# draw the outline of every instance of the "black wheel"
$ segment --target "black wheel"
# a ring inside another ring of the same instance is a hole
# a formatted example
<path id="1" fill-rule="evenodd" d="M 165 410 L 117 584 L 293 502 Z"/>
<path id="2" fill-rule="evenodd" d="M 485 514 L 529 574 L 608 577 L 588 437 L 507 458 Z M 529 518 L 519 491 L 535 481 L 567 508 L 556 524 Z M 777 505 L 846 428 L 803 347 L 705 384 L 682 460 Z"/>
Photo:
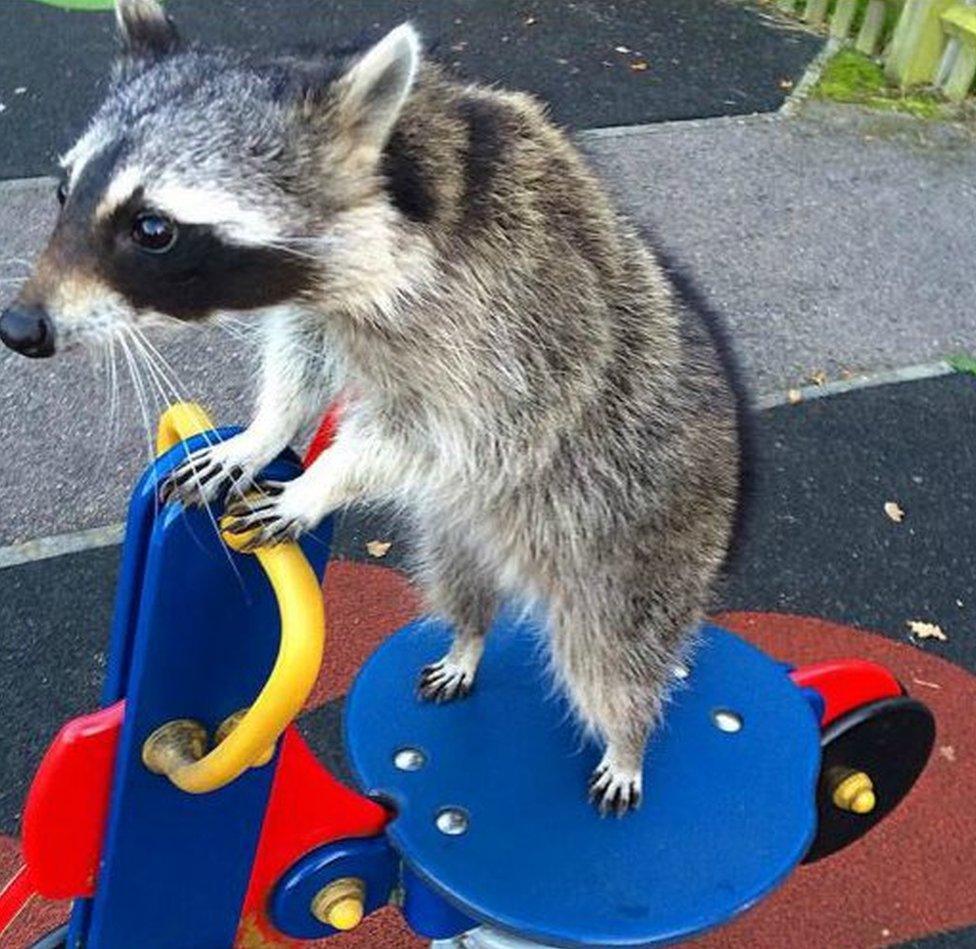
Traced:
<path id="1" fill-rule="evenodd" d="M 66 949 L 67 945 L 68 926 L 67 924 L 49 933 L 38 941 L 32 944 L 31 949 Z"/>
<path id="2" fill-rule="evenodd" d="M 925 766 L 934 744 L 935 724 L 933 716 L 922 703 L 906 696 L 878 700 L 858 708 L 832 723 L 823 731 L 821 772 L 817 790 L 818 825 L 816 837 L 803 862 L 812 862 L 832 854 L 862 837 L 894 809 L 912 788 Z"/>

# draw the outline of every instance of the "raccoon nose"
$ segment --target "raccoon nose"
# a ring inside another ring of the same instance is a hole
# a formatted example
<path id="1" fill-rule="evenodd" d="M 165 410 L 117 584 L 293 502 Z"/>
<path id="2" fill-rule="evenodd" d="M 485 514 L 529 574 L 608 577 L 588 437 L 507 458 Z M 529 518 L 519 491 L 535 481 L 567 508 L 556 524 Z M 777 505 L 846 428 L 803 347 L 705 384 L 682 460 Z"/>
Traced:
<path id="1" fill-rule="evenodd" d="M 40 358 L 51 356 L 54 352 L 54 327 L 49 315 L 41 307 L 25 306 L 12 306 L 4 311 L 0 317 L 0 339 L 9 348 L 27 357 Z"/>

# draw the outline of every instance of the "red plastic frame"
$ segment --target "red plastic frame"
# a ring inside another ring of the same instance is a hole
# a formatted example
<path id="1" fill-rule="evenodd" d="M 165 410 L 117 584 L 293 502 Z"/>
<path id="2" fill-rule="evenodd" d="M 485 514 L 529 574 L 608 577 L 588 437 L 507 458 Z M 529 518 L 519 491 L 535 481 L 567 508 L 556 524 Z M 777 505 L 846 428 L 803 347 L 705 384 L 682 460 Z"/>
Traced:
<path id="1" fill-rule="evenodd" d="M 379 835 L 391 817 L 383 807 L 343 786 L 319 763 L 295 728 L 291 726 L 285 733 L 244 905 L 238 939 L 240 945 L 296 945 L 275 928 L 267 914 L 266 908 L 271 891 L 283 873 L 305 854 L 325 844 L 343 839 Z"/>
<path id="2" fill-rule="evenodd" d="M 860 659 L 841 659 L 821 662 L 798 668 L 790 674 L 793 681 L 799 688 L 812 688 L 824 698 L 825 708 L 821 721 L 822 728 L 858 707 L 881 699 L 902 695 L 903 690 L 899 682 L 889 670 L 878 664 Z"/>

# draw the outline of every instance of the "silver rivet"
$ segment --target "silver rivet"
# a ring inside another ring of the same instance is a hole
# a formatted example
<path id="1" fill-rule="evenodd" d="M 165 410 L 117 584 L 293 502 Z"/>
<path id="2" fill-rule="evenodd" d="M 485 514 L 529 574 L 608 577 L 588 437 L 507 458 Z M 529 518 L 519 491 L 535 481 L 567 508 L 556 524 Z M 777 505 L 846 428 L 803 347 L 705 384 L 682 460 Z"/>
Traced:
<path id="1" fill-rule="evenodd" d="M 441 809 L 436 818 L 436 825 L 439 830 L 446 835 L 453 836 L 457 836 L 465 833 L 468 829 L 469 821 L 467 814 L 462 809 L 451 807 Z"/>
<path id="2" fill-rule="evenodd" d="M 394 764 L 397 769 L 408 772 L 420 770 L 426 763 L 426 757 L 424 753 L 418 749 L 408 747 L 397 751 L 394 757 Z"/>
<path id="3" fill-rule="evenodd" d="M 717 709 L 712 714 L 713 722 L 717 728 L 726 733 L 734 733 L 738 732 L 742 729 L 743 725 L 742 717 L 737 713 L 727 709 Z"/>

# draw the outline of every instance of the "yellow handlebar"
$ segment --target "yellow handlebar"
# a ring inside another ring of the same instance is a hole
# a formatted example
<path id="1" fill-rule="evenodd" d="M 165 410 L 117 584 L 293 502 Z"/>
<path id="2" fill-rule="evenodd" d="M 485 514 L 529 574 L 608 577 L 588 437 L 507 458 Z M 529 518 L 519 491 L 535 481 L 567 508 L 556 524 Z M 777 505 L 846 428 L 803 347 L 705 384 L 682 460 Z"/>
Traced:
<path id="1" fill-rule="evenodd" d="M 213 750 L 199 758 L 203 742 L 186 741 L 185 720 L 164 724 L 143 745 L 143 759 L 150 769 L 166 775 L 175 786 L 189 793 L 206 793 L 227 785 L 251 767 L 264 763 L 278 738 L 300 712 L 318 676 L 324 648 L 324 608 L 319 581 L 297 543 L 285 543 L 275 547 L 257 549 L 254 553 L 269 580 L 277 601 L 281 627 L 280 647 L 273 669 L 256 700 Z M 156 446 L 163 452 L 174 444 L 212 426 L 204 411 L 194 404 L 172 406 L 161 419 Z M 223 540 L 233 548 L 239 548 L 247 536 L 222 532 Z"/>
<path id="2" fill-rule="evenodd" d="M 156 447 L 156 455 L 160 456 L 180 442 L 202 432 L 211 430 L 213 425 L 206 411 L 196 403 L 182 402 L 169 406 L 160 417 L 157 430 Z"/>

